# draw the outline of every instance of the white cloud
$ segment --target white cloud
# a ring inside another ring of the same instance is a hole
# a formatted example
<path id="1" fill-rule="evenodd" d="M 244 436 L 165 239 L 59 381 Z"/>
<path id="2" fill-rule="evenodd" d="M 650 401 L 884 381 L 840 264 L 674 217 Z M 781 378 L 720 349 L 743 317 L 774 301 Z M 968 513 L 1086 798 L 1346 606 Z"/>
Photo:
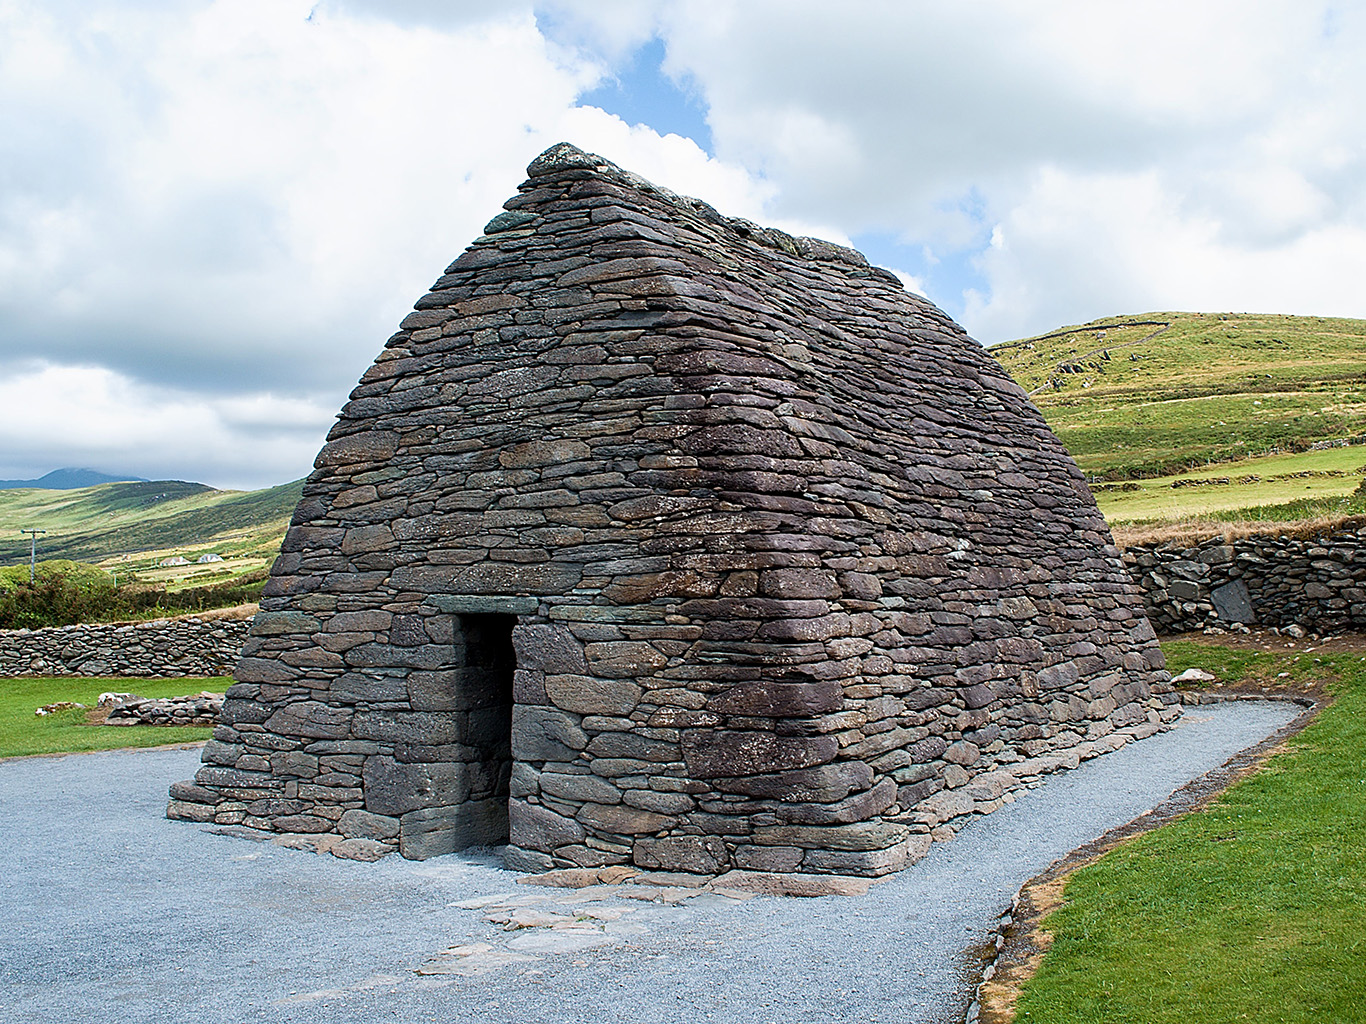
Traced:
<path id="1" fill-rule="evenodd" d="M 637 47 L 653 38 L 658 30 L 660 15 L 666 4 L 663 0 L 548 0 L 538 5 L 538 21 L 545 23 L 547 34 L 593 58 L 610 63 L 623 60 Z"/>
<path id="2" fill-rule="evenodd" d="M 82 451 L 85 462 L 122 471 L 135 466 L 140 476 L 200 480 L 209 466 L 216 486 L 254 488 L 289 480 L 308 467 L 335 413 L 330 403 L 261 391 L 214 399 L 183 390 L 148 385 L 101 366 L 37 364 L 13 368 L 0 379 L 0 406 L 3 410 L 7 457 L 0 476 L 26 477 L 34 466 L 70 465 L 69 452 Z"/>
<path id="3" fill-rule="evenodd" d="M 211 377 L 237 387 L 256 379 L 270 363 L 289 381 L 336 388 L 355 376 L 404 309 L 516 187 L 523 167 L 594 72 L 553 62 L 528 13 L 451 33 L 310 13 L 309 3 L 240 0 L 202 5 L 148 26 L 145 18 L 56 21 L 33 8 L 19 9 L 25 38 L 38 37 L 49 56 L 26 76 L 11 69 L 10 97 L 50 87 L 50 68 L 76 71 L 64 92 L 62 117 L 81 135 L 97 138 L 54 183 L 47 172 L 59 146 L 9 147 L 15 162 L 5 192 L 5 228 L 0 233 L 0 265 L 17 271 L 0 278 L 0 307 L 7 315 L 11 346 L 29 346 L 52 358 L 103 360 L 130 372 L 158 373 L 183 383 Z M 334 358 L 318 359 L 326 340 Z"/>
<path id="4" fill-rule="evenodd" d="M 979 258 L 993 287 L 990 295 L 971 294 L 966 318 L 986 338 L 1002 338 L 1023 335 L 1022 323 L 1039 329 L 1116 314 L 1167 310 L 1246 311 L 1361 317 L 1365 312 L 1358 285 L 1360 267 L 1366 266 L 1366 231 L 1359 225 L 1311 222 L 1276 244 L 1249 247 L 1214 214 L 1184 207 L 1160 173 L 1153 171 L 1124 175 L 1083 175 L 1052 169 L 1044 170 L 999 227 L 999 242 Z"/>

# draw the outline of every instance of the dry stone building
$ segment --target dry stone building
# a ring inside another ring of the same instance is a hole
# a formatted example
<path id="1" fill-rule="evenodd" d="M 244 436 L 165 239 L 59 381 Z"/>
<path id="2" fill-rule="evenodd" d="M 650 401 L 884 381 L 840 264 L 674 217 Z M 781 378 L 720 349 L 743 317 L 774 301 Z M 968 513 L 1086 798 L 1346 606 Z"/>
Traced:
<path id="1" fill-rule="evenodd" d="M 529 180 L 418 303 L 357 387 L 315 462 L 196 781 L 173 786 L 170 816 L 291 832 L 333 832 L 393 844 L 414 859 L 509 839 L 508 864 L 521 868 L 624 863 L 698 873 L 738 868 L 876 874 L 898 869 L 928 848 L 930 831 L 963 814 L 990 809 L 1023 777 L 1157 729 L 1177 711 L 1151 627 L 1081 475 L 1019 387 L 957 324 L 852 250 L 727 218 L 568 145 L 554 146 L 529 165 Z"/>

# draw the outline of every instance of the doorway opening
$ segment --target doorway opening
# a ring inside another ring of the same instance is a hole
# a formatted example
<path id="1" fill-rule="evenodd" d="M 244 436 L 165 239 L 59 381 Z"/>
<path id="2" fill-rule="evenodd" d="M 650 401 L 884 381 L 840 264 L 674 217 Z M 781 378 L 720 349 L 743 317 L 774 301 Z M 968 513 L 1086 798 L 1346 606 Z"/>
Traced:
<path id="1" fill-rule="evenodd" d="M 507 841 L 509 784 L 512 765 L 511 730 L 513 699 L 513 676 L 516 660 L 511 633 L 517 621 L 516 615 L 495 613 L 468 613 L 455 616 L 458 629 L 457 649 L 461 652 L 460 703 L 467 711 L 466 745 L 474 749 L 469 764 L 469 828 L 464 845 L 491 845 Z"/>

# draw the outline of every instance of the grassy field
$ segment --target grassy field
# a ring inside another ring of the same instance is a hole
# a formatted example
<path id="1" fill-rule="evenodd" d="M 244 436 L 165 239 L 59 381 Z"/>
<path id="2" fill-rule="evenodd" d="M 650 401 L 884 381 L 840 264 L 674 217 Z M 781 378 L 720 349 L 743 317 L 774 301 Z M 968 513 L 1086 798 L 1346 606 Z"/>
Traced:
<path id="1" fill-rule="evenodd" d="M 1345 447 L 1287 455 L 1275 455 L 1207 467 L 1189 473 L 1114 483 L 1093 483 L 1091 487 L 1100 508 L 1111 523 L 1142 522 L 1192 518 L 1224 519 L 1230 521 L 1299 519 L 1317 515 L 1344 515 L 1366 513 L 1366 494 L 1357 495 L 1366 471 L 1366 447 Z"/>
<path id="2" fill-rule="evenodd" d="M 34 711 L 45 705 L 69 700 L 95 708 L 100 692 L 131 692 L 152 699 L 207 691 L 223 692 L 232 680 L 218 677 L 159 680 L 106 678 L 41 678 L 0 679 L 0 757 L 90 751 L 129 747 L 142 747 L 209 739 L 212 729 L 203 727 L 104 726 L 87 724 L 87 711 L 80 709 L 61 711 L 41 718 Z"/>
<path id="3" fill-rule="evenodd" d="M 1227 680 L 1256 679 L 1296 688 L 1313 681 L 1324 681 L 1337 700 L 1258 773 L 1229 789 L 1215 804 L 1125 844 L 1067 880 L 1063 905 L 1044 921 L 1054 943 L 1017 1002 L 1017 1021 L 1041 1024 L 1219 1024 L 1236 1021 L 1296 1024 L 1366 1020 L 1366 793 L 1366 659 L 1359 654 L 1255 653 L 1176 642 L 1163 645 L 1174 673 L 1193 665 L 1215 670 Z"/>
<path id="4" fill-rule="evenodd" d="M 1153 313 L 1110 318 L 992 347 L 991 352 L 1027 391 L 1088 477 L 1095 481 L 1146 481 L 1142 497 L 1120 499 L 1121 492 L 1097 488 L 1097 496 L 1111 522 L 1173 517 L 1282 504 L 1306 497 L 1342 498 L 1361 482 L 1366 446 L 1312 451 L 1314 445 L 1366 440 L 1366 320 L 1243 314 Z M 1195 488 L 1157 500 L 1154 493 L 1182 475 L 1231 477 L 1223 493 Z M 1298 489 L 1282 477 L 1305 470 L 1343 472 L 1343 476 L 1303 479 Z"/>
<path id="5" fill-rule="evenodd" d="M 268 554 L 260 553 L 227 554 L 221 562 L 160 567 L 160 560 L 179 554 L 183 549 L 171 548 L 105 559 L 99 563 L 101 568 L 114 575 L 133 574 L 139 583 L 164 586 L 169 593 L 196 587 L 223 583 L 270 567 L 279 546 L 282 535 L 271 532 L 261 543 L 270 545 Z"/>
<path id="6" fill-rule="evenodd" d="M 39 558 L 66 558 L 99 564 L 111 572 L 136 572 L 148 582 L 168 584 L 169 589 L 224 581 L 267 565 L 276 552 L 301 492 L 302 480 L 254 492 L 217 491 L 200 484 L 169 481 L 118 483 L 72 490 L 0 490 L 0 566 L 28 562 L 29 542 L 17 532 L 23 527 L 47 530 L 39 539 Z M 222 554 L 226 562 L 161 570 L 156 563 L 177 555 L 193 563 L 201 554 Z"/>

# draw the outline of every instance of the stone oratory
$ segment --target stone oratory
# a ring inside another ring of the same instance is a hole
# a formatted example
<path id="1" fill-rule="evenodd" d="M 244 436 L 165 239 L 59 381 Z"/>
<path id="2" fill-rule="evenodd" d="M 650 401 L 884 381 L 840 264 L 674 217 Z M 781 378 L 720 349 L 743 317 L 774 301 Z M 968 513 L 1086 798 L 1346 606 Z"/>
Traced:
<path id="1" fill-rule="evenodd" d="M 293 833 L 337 833 L 425 858 L 470 846 L 507 844 L 506 864 L 524 870 L 621 864 L 702 874 L 737 869 L 877 875 L 901 869 L 972 814 L 991 810 L 1041 774 L 1161 729 L 1178 708 L 1143 606 L 1079 471 L 1018 385 L 946 315 L 853 250 L 727 217 L 564 143 L 533 160 L 519 192 L 417 303 L 354 390 L 308 478 L 196 780 L 172 786 L 170 817 Z"/>

